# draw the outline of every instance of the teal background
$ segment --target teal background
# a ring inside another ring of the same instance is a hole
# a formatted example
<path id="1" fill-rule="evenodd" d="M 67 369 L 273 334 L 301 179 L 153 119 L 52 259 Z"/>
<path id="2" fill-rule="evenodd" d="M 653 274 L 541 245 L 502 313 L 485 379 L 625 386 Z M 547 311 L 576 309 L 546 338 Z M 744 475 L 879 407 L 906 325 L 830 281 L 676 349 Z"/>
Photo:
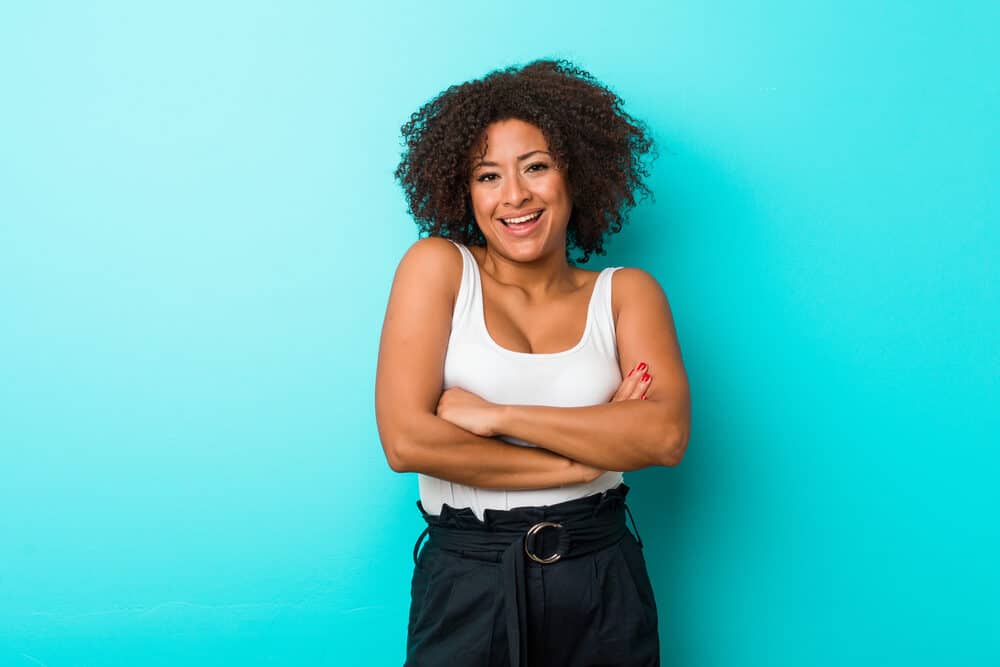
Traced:
<path id="1" fill-rule="evenodd" d="M 997 3 L 774 1 L 759 3 L 680 2 L 428 3 L 6 3 L 0 19 L 0 666 L 400 665 L 403 658 L 413 542 L 421 529 L 415 476 L 391 473 L 380 448 L 372 406 L 378 339 L 393 271 L 417 233 L 391 174 L 400 156 L 399 128 L 419 105 L 447 86 L 544 55 L 571 58 L 616 90 L 661 145 L 650 182 L 655 192 L 591 267 L 637 265 L 655 274 L 671 299 L 693 395 L 693 437 L 682 465 L 626 475 L 659 606 L 665 666 L 1000 665 L 998 441 L 1000 92 Z"/>

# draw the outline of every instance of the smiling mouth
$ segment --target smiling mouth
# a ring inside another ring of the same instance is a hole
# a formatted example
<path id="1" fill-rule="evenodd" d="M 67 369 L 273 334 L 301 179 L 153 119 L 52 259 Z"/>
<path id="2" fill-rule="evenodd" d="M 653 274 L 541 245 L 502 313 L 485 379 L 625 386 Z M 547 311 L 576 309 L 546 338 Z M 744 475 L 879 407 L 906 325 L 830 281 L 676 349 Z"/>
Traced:
<path id="1" fill-rule="evenodd" d="M 544 211 L 544 208 L 531 214 L 524 216 L 512 218 L 499 218 L 500 222 L 506 226 L 513 228 L 517 228 L 518 226 L 532 223 L 540 217 Z"/>

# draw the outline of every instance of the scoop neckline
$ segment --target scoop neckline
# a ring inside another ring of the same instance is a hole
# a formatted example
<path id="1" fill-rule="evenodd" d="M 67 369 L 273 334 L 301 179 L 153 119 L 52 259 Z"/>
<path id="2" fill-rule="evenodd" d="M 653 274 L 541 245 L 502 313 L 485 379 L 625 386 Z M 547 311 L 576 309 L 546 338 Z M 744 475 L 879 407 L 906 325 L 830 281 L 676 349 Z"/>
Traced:
<path id="1" fill-rule="evenodd" d="M 588 341 L 591 335 L 594 303 L 597 295 L 599 283 L 603 275 L 611 267 L 606 267 L 600 271 L 595 279 L 588 303 L 585 326 L 581 337 L 573 347 L 561 351 L 545 353 L 539 353 L 523 352 L 509 349 L 502 346 L 492 337 L 487 328 L 485 318 L 485 302 L 481 277 L 481 268 L 471 250 L 463 245 L 473 265 L 474 280 L 479 297 L 478 320 L 481 331 L 488 344 L 495 349 L 509 356 L 539 358 L 553 358 L 568 355 L 581 349 Z"/>

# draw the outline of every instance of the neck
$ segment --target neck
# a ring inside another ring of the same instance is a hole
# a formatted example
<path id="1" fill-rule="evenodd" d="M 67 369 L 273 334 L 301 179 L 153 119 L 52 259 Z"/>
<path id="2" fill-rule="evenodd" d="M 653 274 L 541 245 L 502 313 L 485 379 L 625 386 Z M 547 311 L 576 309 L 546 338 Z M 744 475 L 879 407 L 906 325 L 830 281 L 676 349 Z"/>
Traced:
<path id="1" fill-rule="evenodd" d="M 487 243 L 482 262 L 482 268 L 494 280 L 504 285 L 521 289 L 532 300 L 543 300 L 549 297 L 571 291 L 579 287 L 575 280 L 575 268 L 570 265 L 566 259 L 565 249 L 543 255 L 529 261 L 519 261 L 511 259 L 497 252 Z"/>

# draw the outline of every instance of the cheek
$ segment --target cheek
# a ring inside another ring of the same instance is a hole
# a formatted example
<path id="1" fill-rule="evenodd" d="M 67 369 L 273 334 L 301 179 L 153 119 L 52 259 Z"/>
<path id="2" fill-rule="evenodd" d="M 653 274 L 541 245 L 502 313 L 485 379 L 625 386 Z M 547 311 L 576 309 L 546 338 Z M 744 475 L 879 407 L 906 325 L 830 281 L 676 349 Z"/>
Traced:
<path id="1" fill-rule="evenodd" d="M 497 196 L 488 190 L 483 188 L 472 190 L 471 197 L 472 207 L 475 212 L 485 216 L 490 216 L 495 208 L 497 203 Z"/>
<path id="2" fill-rule="evenodd" d="M 563 175 L 556 171 L 550 171 L 545 179 L 540 185 L 548 197 L 554 201 L 559 201 L 568 200 L 568 185 Z"/>
<path id="3" fill-rule="evenodd" d="M 547 184 L 546 185 L 544 196 L 549 201 L 553 203 L 560 203 L 568 206 L 570 202 L 568 192 L 564 184 L 560 181 Z"/>

